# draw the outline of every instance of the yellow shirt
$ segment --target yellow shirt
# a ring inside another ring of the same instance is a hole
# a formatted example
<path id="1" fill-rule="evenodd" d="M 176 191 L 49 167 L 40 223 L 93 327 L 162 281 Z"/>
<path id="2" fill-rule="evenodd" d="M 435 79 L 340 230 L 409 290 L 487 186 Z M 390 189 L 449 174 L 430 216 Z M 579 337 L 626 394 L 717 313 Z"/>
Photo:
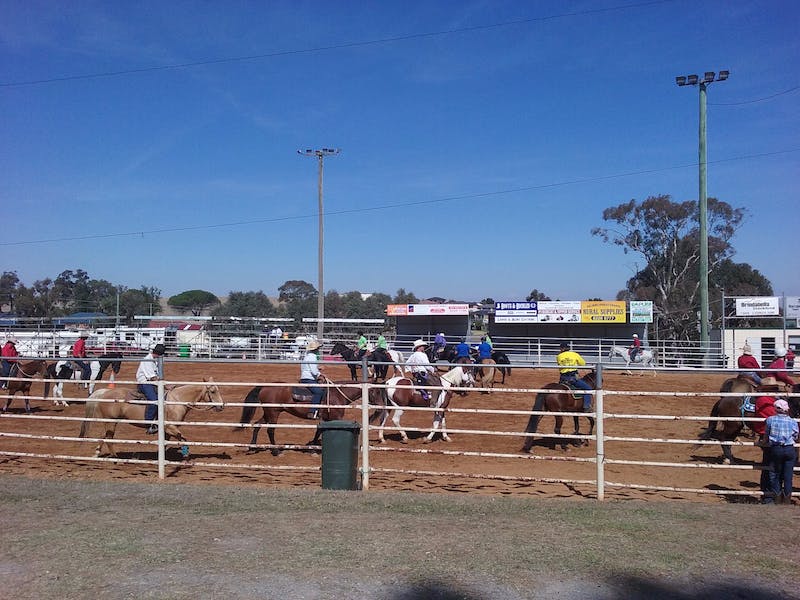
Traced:
<path id="1" fill-rule="evenodd" d="M 560 352 L 557 356 L 557 364 L 565 368 L 560 369 L 561 374 L 572 372 L 577 370 L 577 367 L 586 365 L 585 360 L 576 352 L 569 350 Z"/>

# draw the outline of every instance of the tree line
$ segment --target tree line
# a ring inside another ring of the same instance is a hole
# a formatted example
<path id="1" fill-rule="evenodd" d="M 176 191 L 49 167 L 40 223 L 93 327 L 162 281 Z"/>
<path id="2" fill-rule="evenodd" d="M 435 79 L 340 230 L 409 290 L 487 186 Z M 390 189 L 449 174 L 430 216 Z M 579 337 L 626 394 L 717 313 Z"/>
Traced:
<path id="1" fill-rule="evenodd" d="M 675 202 L 669 195 L 658 195 L 641 201 L 633 200 L 605 209 L 601 215 L 607 226 L 593 228 L 591 234 L 641 259 L 641 266 L 616 295 L 617 300 L 648 300 L 653 301 L 659 337 L 680 340 L 693 340 L 699 338 L 699 207 L 696 201 Z M 15 271 L 6 271 L 0 277 L 0 303 L 17 316 L 51 318 L 86 311 L 116 315 L 130 323 L 134 315 L 159 314 L 161 291 L 153 285 L 132 289 L 103 280 L 92 279 L 84 270 L 65 270 L 55 278 L 36 281 L 30 286 L 23 285 Z M 746 218 L 746 211 L 714 198 L 708 198 L 707 210 L 709 262 L 709 296 L 711 300 L 712 326 L 720 326 L 723 308 L 718 304 L 723 289 L 728 296 L 769 296 L 773 294 L 770 281 L 747 263 L 734 263 L 733 237 Z M 206 290 L 188 290 L 167 299 L 170 306 L 185 314 L 240 317 L 288 317 L 300 319 L 317 313 L 317 288 L 304 280 L 289 280 L 279 287 L 277 304 L 262 291 L 231 291 L 224 301 Z M 358 290 L 342 293 L 332 290 L 325 293 L 325 317 L 330 318 L 384 318 L 387 304 L 417 303 L 420 299 L 401 287 L 394 295 L 375 293 L 365 297 Z M 550 300 L 546 293 L 534 288 L 526 300 Z M 493 304 L 493 299 L 487 296 L 480 304 Z"/>

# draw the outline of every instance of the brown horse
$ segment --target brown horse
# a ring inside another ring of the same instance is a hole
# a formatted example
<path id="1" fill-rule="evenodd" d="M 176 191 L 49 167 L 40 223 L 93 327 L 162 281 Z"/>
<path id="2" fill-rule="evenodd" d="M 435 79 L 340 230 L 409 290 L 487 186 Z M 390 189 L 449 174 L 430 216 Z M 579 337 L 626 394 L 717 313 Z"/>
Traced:
<path id="1" fill-rule="evenodd" d="M 424 444 L 432 441 L 437 431 L 441 427 L 443 441 L 451 441 L 446 429 L 445 411 L 449 405 L 453 392 L 450 387 L 463 387 L 475 384 L 470 367 L 456 366 L 441 377 L 442 390 L 438 393 L 431 389 L 430 400 L 424 399 L 419 391 L 415 389 L 413 380 L 406 377 L 395 377 L 386 381 L 386 388 L 382 389 L 383 408 L 377 411 L 371 420 L 380 416 L 380 423 L 378 427 L 378 439 L 381 444 L 385 443 L 384 428 L 390 412 L 393 412 L 392 420 L 399 432 L 402 443 L 408 443 L 407 432 L 400 426 L 400 418 L 405 407 L 427 407 L 441 409 L 434 412 L 432 430 L 426 438 Z"/>
<path id="2" fill-rule="evenodd" d="M 489 388 L 493 388 L 494 386 L 495 373 L 497 369 L 495 359 L 487 358 L 476 364 L 474 369 L 475 373 L 476 387 Z M 480 392 L 483 394 L 489 394 L 489 390 L 485 390 Z"/>
<path id="3" fill-rule="evenodd" d="M 569 412 L 583 412 L 583 397 L 586 392 L 581 389 L 573 389 L 562 383 L 550 383 L 541 388 L 548 391 L 538 393 L 532 411 Z M 535 433 L 543 415 L 531 414 L 525 433 Z M 529 453 L 534 443 L 535 438 L 527 435 L 521 452 Z M 593 370 L 581 378 L 593 388 L 595 387 L 596 377 Z M 563 422 L 563 416 L 556 415 L 554 433 L 560 435 Z M 559 442 L 554 438 L 551 445 L 552 449 L 558 442 L 564 451 L 567 449 L 568 441 L 564 438 Z M 579 416 L 573 415 L 575 435 L 580 435 Z M 595 421 L 594 416 L 586 415 L 590 425 L 588 434 L 592 435 Z M 574 440 L 573 445 L 587 445 L 587 441 Z"/>
<path id="4" fill-rule="evenodd" d="M 751 427 L 752 422 L 739 420 L 726 420 L 721 422 L 722 426 L 718 431 L 716 417 L 738 417 L 743 418 L 755 416 L 753 412 L 745 410 L 744 403 L 744 396 L 775 395 L 778 387 L 768 386 L 768 390 L 760 391 L 752 380 L 746 377 L 741 376 L 725 380 L 719 392 L 740 393 L 742 396 L 723 396 L 716 401 L 711 411 L 708 426 L 700 432 L 699 439 L 716 439 L 722 442 L 733 442 L 741 433 L 745 426 Z M 790 396 L 787 400 L 790 406 L 790 416 L 797 418 L 800 414 L 800 398 Z M 724 464 L 730 464 L 735 460 L 732 453 L 732 447 L 728 444 L 721 444 Z M 796 384 L 791 393 L 800 393 L 800 384 Z"/>
<path id="5" fill-rule="evenodd" d="M 25 410 L 27 414 L 31 413 L 29 398 L 30 391 L 34 378 L 38 375 L 44 379 L 48 379 L 48 364 L 45 360 L 37 359 L 31 360 L 20 360 L 15 363 L 16 369 L 12 368 L 10 377 L 20 378 L 16 380 L 10 379 L 7 382 L 7 400 L 1 412 L 7 412 L 15 396 L 18 392 L 22 392 L 24 396 Z M 45 381 L 44 386 L 44 399 L 48 398 L 50 391 L 50 381 Z"/>
<path id="6" fill-rule="evenodd" d="M 258 425 L 267 425 L 267 433 L 270 441 L 272 456 L 278 456 L 282 450 L 275 444 L 275 426 L 281 413 L 285 412 L 302 419 L 313 420 L 309 415 L 311 392 L 302 384 L 287 384 L 279 386 L 255 386 L 245 397 L 240 423 L 244 424 L 249 423 L 256 410 L 256 403 L 260 403 L 263 413 L 262 417 L 253 424 Z M 362 387 L 350 381 L 332 381 L 326 378 L 325 382 L 329 384 L 320 406 L 319 415 L 323 421 L 341 420 L 345 413 L 345 407 L 361 398 Z M 261 426 L 253 427 L 250 451 L 254 452 L 259 450 L 256 446 L 258 436 Z M 321 433 L 318 427 L 314 436 L 306 445 L 315 445 L 319 443 Z M 370 389 L 370 402 L 374 399 L 379 402 L 378 389 Z"/>
<path id="7" fill-rule="evenodd" d="M 87 400 L 85 408 L 85 419 L 101 418 L 118 420 L 105 423 L 106 429 L 104 438 L 95 449 L 95 457 L 100 455 L 104 442 L 111 456 L 117 455 L 110 441 L 114 436 L 118 422 L 124 420 L 135 420 L 140 422 L 128 424 L 138 427 L 147 427 L 153 423 L 143 420 L 147 401 L 142 394 L 126 388 L 102 388 L 91 394 Z M 217 412 L 223 410 L 223 400 L 220 390 L 212 378 L 207 378 L 204 384 L 192 384 L 178 386 L 167 390 L 165 401 L 165 421 L 164 434 L 166 441 L 173 438 L 182 442 L 186 441 L 175 422 L 184 421 L 189 410 L 197 407 L 197 403 L 208 403 L 214 406 L 204 406 L 203 410 L 211 409 Z M 79 437 L 86 437 L 91 420 L 84 420 L 81 426 Z M 188 456 L 188 446 L 184 446 L 180 449 L 184 457 Z"/>

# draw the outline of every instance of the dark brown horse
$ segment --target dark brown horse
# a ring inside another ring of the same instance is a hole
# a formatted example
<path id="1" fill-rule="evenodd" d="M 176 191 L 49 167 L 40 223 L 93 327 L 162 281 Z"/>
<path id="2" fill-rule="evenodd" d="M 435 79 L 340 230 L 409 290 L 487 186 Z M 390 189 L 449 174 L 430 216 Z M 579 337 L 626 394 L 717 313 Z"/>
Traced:
<path id="1" fill-rule="evenodd" d="M 240 424 L 249 423 L 257 408 L 256 403 L 260 404 L 263 412 L 262 417 L 253 424 L 260 425 L 253 428 L 250 452 L 258 451 L 257 438 L 262 425 L 266 425 L 273 456 L 277 456 L 282 452 L 275 442 L 275 426 L 281 413 L 285 412 L 301 419 L 316 420 L 310 416 L 311 392 L 302 384 L 288 384 L 279 386 L 257 386 L 251 389 L 243 401 L 248 405 L 243 407 Z M 346 406 L 361 398 L 362 389 L 360 385 L 354 384 L 350 381 L 331 381 L 326 378 L 325 383 L 329 384 L 320 406 L 319 417 L 324 421 L 338 420 L 343 418 Z M 370 389 L 370 403 L 380 404 L 379 389 Z M 307 445 L 318 445 L 321 433 L 318 427 L 313 438 Z"/>
<path id="2" fill-rule="evenodd" d="M 722 442 L 733 442 L 741 433 L 745 426 L 751 428 L 752 422 L 740 420 L 726 420 L 721 422 L 721 427 L 718 431 L 716 417 L 728 417 L 751 418 L 755 416 L 754 412 L 745 410 L 744 401 L 745 396 L 752 396 L 754 402 L 756 396 L 778 394 L 777 387 L 771 386 L 761 392 L 757 389 L 754 382 L 748 378 L 740 376 L 727 379 L 721 386 L 720 392 L 727 393 L 740 393 L 740 396 L 724 396 L 719 398 L 711 409 L 709 426 L 701 431 L 699 438 L 707 440 L 716 439 Z M 789 397 L 790 415 L 795 418 L 800 417 L 800 398 L 794 397 Z M 731 464 L 734 460 L 731 444 L 721 444 L 724 464 Z M 800 384 L 796 384 L 791 393 L 800 393 Z"/>
<path id="3" fill-rule="evenodd" d="M 573 389 L 562 383 L 550 383 L 541 388 L 548 391 L 538 393 L 532 411 L 567 412 L 583 412 L 583 397 L 586 392 L 581 389 Z M 525 433 L 535 433 L 543 416 L 538 414 L 531 414 Z M 526 436 L 522 452 L 529 453 L 536 439 L 532 436 Z M 595 387 L 596 377 L 593 370 L 581 378 L 593 388 Z M 563 422 L 563 416 L 556 415 L 554 433 L 560 435 Z M 559 442 L 554 438 L 550 447 L 554 448 L 557 443 L 565 450 L 569 442 L 563 437 Z M 590 413 L 586 415 L 590 425 L 588 434 L 592 436 L 595 420 Z M 579 416 L 573 416 L 575 430 L 574 435 L 580 435 Z M 589 444 L 587 441 L 574 440 L 573 445 Z"/>
<path id="4" fill-rule="evenodd" d="M 32 360 L 20 360 L 15 363 L 16 369 L 13 367 L 9 376 L 19 378 L 18 380 L 9 379 L 7 383 L 7 400 L 1 412 L 7 412 L 15 396 L 18 392 L 22 392 L 24 396 L 25 408 L 25 412 L 30 414 L 29 394 L 34 379 L 37 375 L 46 380 L 48 376 L 48 364 L 45 360 L 37 359 Z M 44 387 L 44 399 L 48 398 L 50 391 L 50 382 L 45 380 Z"/>

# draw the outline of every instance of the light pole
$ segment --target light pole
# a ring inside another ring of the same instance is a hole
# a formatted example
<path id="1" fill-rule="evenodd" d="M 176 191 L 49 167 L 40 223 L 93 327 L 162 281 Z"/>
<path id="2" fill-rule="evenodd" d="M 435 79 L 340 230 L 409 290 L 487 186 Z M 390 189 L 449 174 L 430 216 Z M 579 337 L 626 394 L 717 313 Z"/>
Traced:
<path id="1" fill-rule="evenodd" d="M 325 156 L 333 156 L 339 154 L 340 149 L 323 148 L 314 150 L 315 149 L 298 150 L 297 153 L 305 156 L 316 156 L 318 160 L 318 279 L 317 328 L 317 339 L 320 344 L 323 344 L 324 315 L 324 291 L 323 274 L 324 270 L 323 266 L 324 258 L 324 222 L 323 199 L 323 164 Z"/>
<path id="2" fill-rule="evenodd" d="M 700 340 L 704 366 L 708 366 L 709 334 L 709 301 L 708 278 L 708 242 L 707 219 L 707 182 L 706 121 L 706 87 L 716 81 L 725 81 L 731 73 L 727 70 L 722 70 L 718 75 L 714 72 L 705 72 L 702 80 L 696 74 L 675 77 L 678 87 L 699 85 L 699 147 L 698 151 L 699 159 L 699 220 L 700 254 L 699 276 L 700 292 Z"/>

